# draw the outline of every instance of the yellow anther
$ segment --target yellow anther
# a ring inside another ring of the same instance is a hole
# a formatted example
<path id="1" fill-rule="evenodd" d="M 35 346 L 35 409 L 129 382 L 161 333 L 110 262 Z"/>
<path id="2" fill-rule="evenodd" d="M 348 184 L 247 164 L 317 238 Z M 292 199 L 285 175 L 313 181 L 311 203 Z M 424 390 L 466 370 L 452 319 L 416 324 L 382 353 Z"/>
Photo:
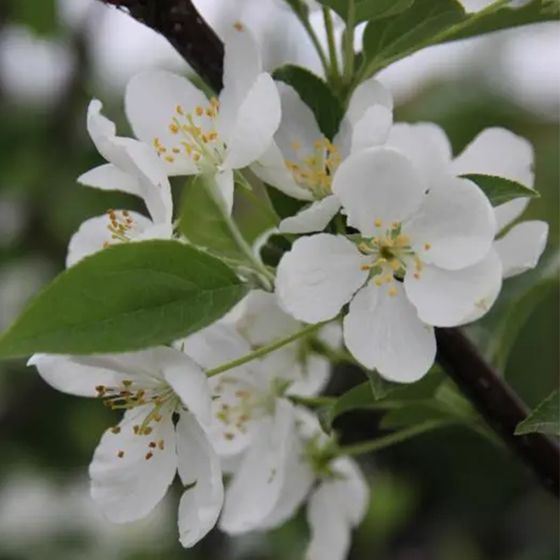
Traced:
<path id="1" fill-rule="evenodd" d="M 172 149 L 172 152 L 176 154 L 180 154 L 181 150 L 180 149 L 175 147 L 175 148 Z"/>
<path id="2" fill-rule="evenodd" d="M 195 112 L 197 116 L 202 116 L 204 113 L 204 108 L 202 106 L 198 106 L 195 108 Z"/>
<path id="3" fill-rule="evenodd" d="M 431 249 L 431 244 L 429 243 L 425 243 L 424 246 L 424 248 L 426 251 Z"/>
<path id="4" fill-rule="evenodd" d="M 199 161 L 201 158 L 200 154 L 198 153 L 193 153 L 192 158 L 195 161 Z"/>
<path id="5" fill-rule="evenodd" d="M 396 296 L 398 292 L 397 288 L 395 286 L 391 286 L 388 291 L 388 295 L 392 297 Z"/>
<path id="6" fill-rule="evenodd" d="M 180 129 L 179 128 L 176 124 L 173 123 L 169 125 L 169 129 L 172 134 L 178 134 Z"/>
<path id="7" fill-rule="evenodd" d="M 371 269 L 373 265 L 369 264 L 362 264 L 360 268 L 363 271 L 367 271 L 371 270 Z"/>
<path id="8" fill-rule="evenodd" d="M 166 156 L 165 159 L 167 162 L 172 163 L 175 161 L 175 158 L 171 156 Z"/>
<path id="9" fill-rule="evenodd" d="M 405 247 L 410 245 L 410 238 L 408 235 L 404 234 L 399 234 L 395 240 L 395 243 L 401 247 Z"/>
<path id="10" fill-rule="evenodd" d="M 177 105 L 176 108 L 176 113 L 182 116 L 184 115 L 184 110 L 182 106 L 181 105 Z"/>
<path id="11" fill-rule="evenodd" d="M 235 22 L 234 21 L 233 28 L 236 30 L 240 32 L 244 31 L 244 25 L 239 20 Z"/>
<path id="12" fill-rule="evenodd" d="M 401 268 L 401 263 L 396 259 L 392 259 L 389 263 L 392 270 L 396 272 L 397 271 Z"/>
<path id="13" fill-rule="evenodd" d="M 374 220 L 374 225 L 377 229 L 378 228 L 382 227 L 382 223 L 383 223 L 381 219 L 378 218 Z"/>
<path id="14" fill-rule="evenodd" d="M 374 282 L 377 287 L 381 287 L 383 284 L 384 283 L 383 278 L 381 275 L 378 275 L 374 277 Z"/>

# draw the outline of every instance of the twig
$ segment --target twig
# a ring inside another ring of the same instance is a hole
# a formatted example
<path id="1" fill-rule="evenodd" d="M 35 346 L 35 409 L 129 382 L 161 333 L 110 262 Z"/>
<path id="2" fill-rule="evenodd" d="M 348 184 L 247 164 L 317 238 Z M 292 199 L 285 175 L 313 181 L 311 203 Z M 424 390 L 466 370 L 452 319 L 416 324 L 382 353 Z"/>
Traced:
<path id="1" fill-rule="evenodd" d="M 558 496 L 559 490 L 560 447 L 550 438 L 538 433 L 522 436 L 515 436 L 514 432 L 518 423 L 527 417 L 528 410 L 511 388 L 481 356 L 475 346 L 460 330 L 447 328 L 448 329 L 437 329 L 438 357 L 446 371 L 489 424 L 518 456 L 531 468 L 546 488 Z"/>
<path id="2" fill-rule="evenodd" d="M 513 391 L 482 358 L 472 343 L 458 329 L 437 329 L 439 359 L 446 370 L 488 423 L 534 472 L 546 487 L 555 494 L 559 495 L 559 483 L 558 470 L 560 463 L 560 449 L 552 440 L 541 434 L 533 434 L 519 437 L 513 435 L 516 425 L 527 416 L 527 410 Z M 215 89 L 220 89 L 223 63 L 223 46 L 213 31 L 204 21 L 189 0 L 100 0 L 106 3 L 128 8 L 130 15 L 164 35 L 177 49 L 197 72 Z"/>

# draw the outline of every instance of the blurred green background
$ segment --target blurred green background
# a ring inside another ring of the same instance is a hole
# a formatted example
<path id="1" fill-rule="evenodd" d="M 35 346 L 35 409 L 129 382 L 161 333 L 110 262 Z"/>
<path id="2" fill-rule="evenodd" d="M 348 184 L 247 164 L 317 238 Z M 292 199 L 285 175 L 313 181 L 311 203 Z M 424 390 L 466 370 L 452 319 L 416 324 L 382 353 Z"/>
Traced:
<path id="1" fill-rule="evenodd" d="M 0 327 L 7 327 L 30 295 L 62 269 L 68 240 L 83 220 L 117 206 L 140 209 L 136 200 L 79 187 L 75 177 L 101 161 L 85 131 L 85 110 L 91 96 L 99 97 L 123 134 L 128 132 L 121 105 L 123 85 L 128 75 L 141 67 L 162 65 L 182 71 L 187 70 L 162 39 L 122 15 L 86 0 L 1 0 L 0 17 Z M 559 216 L 559 144 L 558 115 L 560 34 L 555 23 L 432 50 L 385 72 L 381 77 L 397 96 L 396 120 L 430 120 L 445 126 L 457 152 L 485 126 L 504 126 L 532 141 L 536 152 L 536 186 L 543 196 L 531 204 L 525 216 L 547 220 L 552 228 L 541 270 L 508 282 L 496 310 L 468 331 L 485 352 L 491 339 L 507 331 L 512 347 L 503 373 L 530 407 L 535 405 L 558 384 L 559 332 L 557 260 Z M 0 560 L 147 560 L 152 559 L 283 560 L 301 557 L 308 534 L 303 514 L 278 531 L 231 540 L 216 531 L 192 552 L 180 549 L 175 534 L 177 496 L 172 493 L 149 519 L 127 526 L 114 526 L 103 520 L 87 493 L 87 465 L 101 432 L 112 423 L 111 413 L 97 403 L 62 395 L 49 388 L 22 362 L 0 362 Z M 458 428 L 426 435 L 361 461 L 372 486 L 371 509 L 355 537 L 352 560 L 552 560 L 558 557 L 558 505 L 508 452 Z M 339 427 L 346 432 L 374 433 L 376 417 L 358 413 L 345 416 Z M 196 2 L 219 29 L 220 2 L 233 6 L 226 0 Z M 238 7 L 250 10 L 256 4 L 241 0 Z M 267 53 L 270 60 L 282 60 L 283 53 Z M 259 15 L 254 24 L 264 26 L 269 20 Z"/>

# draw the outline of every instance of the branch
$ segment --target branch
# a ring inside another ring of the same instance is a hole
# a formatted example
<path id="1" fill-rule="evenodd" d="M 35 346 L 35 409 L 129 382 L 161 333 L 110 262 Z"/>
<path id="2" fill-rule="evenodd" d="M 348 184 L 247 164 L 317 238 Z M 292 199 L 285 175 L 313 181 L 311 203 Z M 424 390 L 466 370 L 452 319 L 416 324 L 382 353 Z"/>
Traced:
<path id="1" fill-rule="evenodd" d="M 438 359 L 449 375 L 477 409 L 487 422 L 519 457 L 530 467 L 545 487 L 557 496 L 559 495 L 560 448 L 553 440 L 542 434 L 531 434 L 524 436 L 515 436 L 514 432 L 518 423 L 526 418 L 528 410 L 508 384 L 487 364 L 471 341 L 458 329 L 436 329 L 438 348 Z"/>
<path id="2" fill-rule="evenodd" d="M 99 0 L 106 4 L 110 4 L 127 11 L 130 16 L 161 34 L 168 40 L 205 82 L 218 92 L 222 87 L 223 62 L 224 50 L 223 45 L 216 33 L 210 28 L 196 9 L 191 0 Z"/>
<path id="3" fill-rule="evenodd" d="M 516 425 L 527 416 L 527 409 L 512 390 L 481 357 L 472 343 L 458 329 L 437 329 L 439 359 L 448 373 L 489 424 L 535 473 L 545 486 L 555 494 L 559 495 L 559 483 L 558 470 L 560 463 L 560 449 L 552 440 L 541 434 L 532 434 L 520 437 L 513 435 Z M 218 91 L 222 87 L 223 45 L 210 27 L 204 21 L 189 0 L 100 0 L 106 3 L 127 8 L 131 16 L 151 27 L 166 37 L 208 84 Z"/>

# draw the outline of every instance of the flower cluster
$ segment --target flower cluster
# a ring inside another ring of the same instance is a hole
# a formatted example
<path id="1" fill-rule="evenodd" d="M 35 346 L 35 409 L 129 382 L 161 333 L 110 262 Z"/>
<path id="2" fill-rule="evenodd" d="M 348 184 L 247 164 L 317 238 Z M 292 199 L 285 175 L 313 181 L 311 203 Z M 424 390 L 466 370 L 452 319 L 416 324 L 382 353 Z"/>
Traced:
<path id="1" fill-rule="evenodd" d="M 226 219 L 231 219 L 236 174 L 247 167 L 263 182 L 302 203 L 299 212 L 280 221 L 276 232 L 293 243 L 279 261 L 272 291 L 252 290 L 240 304 L 215 324 L 170 345 L 124 354 L 73 356 L 37 354 L 29 360 L 46 382 L 66 393 L 100 399 L 109 409 L 124 412 L 122 420 L 103 434 L 90 466 L 91 495 L 109 519 L 123 523 L 144 517 L 157 505 L 178 473 L 183 489 L 178 512 L 179 539 L 185 548 L 194 545 L 216 525 L 230 536 L 274 528 L 291 518 L 305 502 L 311 534 L 307 555 L 308 560 L 343 559 L 349 549 L 351 531 L 362 521 L 368 506 L 369 487 L 357 464 L 341 450 L 304 403 L 324 390 L 330 378 L 329 354 L 347 350 L 359 364 L 394 382 L 416 382 L 433 366 L 436 350 L 434 328 L 462 325 L 480 318 L 497 299 L 503 279 L 535 267 L 547 240 L 547 225 L 540 221 L 523 222 L 502 233 L 524 209 L 529 199 L 519 199 L 493 207 L 484 192 L 464 175 L 483 174 L 504 177 L 533 188 L 531 145 L 504 129 L 485 130 L 456 158 L 443 131 L 434 124 L 393 124 L 391 94 L 373 78 L 354 88 L 337 134 L 331 139 L 322 134 L 314 114 L 291 86 L 276 82 L 263 69 L 255 42 L 242 24 L 236 24 L 226 38 L 224 86 L 218 97 L 209 97 L 184 77 L 157 70 L 134 76 L 126 90 L 125 109 L 136 138 L 117 137 L 115 125 L 101 114 L 101 102 L 91 101 L 87 118 L 88 133 L 106 163 L 83 174 L 78 181 L 85 186 L 134 194 L 144 200 L 149 217 L 120 208 L 85 221 L 69 242 L 67 266 L 110 245 L 157 238 L 189 243 L 176 231 L 169 176 L 201 175 Z M 289 338 L 307 325 L 319 324 L 313 337 Z M 254 257 L 270 273 L 258 254 Z M 223 473 L 230 477 L 224 488 Z"/>

